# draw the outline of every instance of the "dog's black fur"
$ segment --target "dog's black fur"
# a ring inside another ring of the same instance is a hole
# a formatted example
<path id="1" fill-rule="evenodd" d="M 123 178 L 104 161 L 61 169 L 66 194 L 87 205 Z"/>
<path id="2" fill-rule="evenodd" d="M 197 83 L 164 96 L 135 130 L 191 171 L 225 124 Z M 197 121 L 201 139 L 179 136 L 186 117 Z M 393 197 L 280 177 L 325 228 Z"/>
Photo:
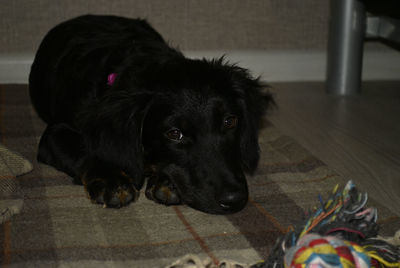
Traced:
<path id="1" fill-rule="evenodd" d="M 204 212 L 220 214 L 236 212 L 244 207 L 249 197 L 244 173 L 254 173 L 259 159 L 258 131 L 263 114 L 273 101 L 271 95 L 262 93 L 262 87 L 258 80 L 251 77 L 247 70 L 228 63 L 224 59 L 210 60 L 195 60 L 184 57 L 178 50 L 171 48 L 155 30 L 144 20 L 107 16 L 96 16 L 86 15 L 62 23 L 51 30 L 41 44 L 32 66 L 29 80 L 31 100 L 38 114 L 48 124 L 39 144 L 38 160 L 55 167 L 73 177 L 77 183 L 82 183 L 93 201 L 111 207 L 120 207 L 136 199 L 146 177 L 148 177 L 146 196 L 154 201 L 168 205 L 183 203 Z M 106 82 L 110 73 L 117 73 L 115 83 L 110 85 Z"/>

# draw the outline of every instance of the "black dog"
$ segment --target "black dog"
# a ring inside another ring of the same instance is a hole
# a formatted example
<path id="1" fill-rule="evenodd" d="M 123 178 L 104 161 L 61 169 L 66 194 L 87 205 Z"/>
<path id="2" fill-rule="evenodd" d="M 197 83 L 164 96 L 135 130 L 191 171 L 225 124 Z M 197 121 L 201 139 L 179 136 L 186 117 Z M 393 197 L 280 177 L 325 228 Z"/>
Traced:
<path id="1" fill-rule="evenodd" d="M 251 77 L 247 70 L 227 63 L 222 58 L 217 60 L 200 60 L 188 59 L 175 49 L 170 47 L 156 31 L 143 20 L 108 16 L 96 16 L 86 15 L 67 21 L 55 27 L 46 35 L 36 55 L 29 78 L 31 99 L 38 114 L 48 124 L 39 144 L 38 160 L 66 173 L 84 185 L 91 199 L 108 207 L 120 207 L 136 200 L 147 176 L 146 196 L 154 201 L 168 205 L 183 203 L 201 211 L 219 214 L 236 212 L 244 207 L 248 199 L 247 183 L 244 173 L 251 173 L 255 171 L 259 158 L 258 131 L 261 119 L 269 104 L 273 102 L 269 93 L 263 94 L 259 80 Z"/>

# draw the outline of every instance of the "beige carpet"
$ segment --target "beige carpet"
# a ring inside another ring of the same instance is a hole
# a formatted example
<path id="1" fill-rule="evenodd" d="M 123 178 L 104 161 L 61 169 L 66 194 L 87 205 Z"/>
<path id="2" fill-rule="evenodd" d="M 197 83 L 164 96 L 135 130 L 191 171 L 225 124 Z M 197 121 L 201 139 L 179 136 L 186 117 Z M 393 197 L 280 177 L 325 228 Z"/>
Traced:
<path id="1" fill-rule="evenodd" d="M 31 163 L 18 154 L 11 151 L 7 149 L 4 145 L 0 144 L 0 223 L 1 223 L 7 220 L 13 215 L 17 213 L 21 210 L 23 203 L 23 195 L 18 182 L 16 179 L 17 176 L 30 172 L 32 169 Z"/>

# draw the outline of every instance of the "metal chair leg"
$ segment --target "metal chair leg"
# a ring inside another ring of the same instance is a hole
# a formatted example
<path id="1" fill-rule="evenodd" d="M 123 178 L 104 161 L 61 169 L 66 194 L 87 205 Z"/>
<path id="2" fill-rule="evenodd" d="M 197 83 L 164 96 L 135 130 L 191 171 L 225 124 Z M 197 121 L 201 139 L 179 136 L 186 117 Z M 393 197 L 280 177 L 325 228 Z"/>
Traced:
<path id="1" fill-rule="evenodd" d="M 354 95 L 360 93 L 361 89 L 361 78 L 363 51 L 363 45 L 366 28 L 366 12 L 364 4 L 358 0 L 331 0 L 328 48 L 326 89 L 327 93 L 337 95 Z"/>

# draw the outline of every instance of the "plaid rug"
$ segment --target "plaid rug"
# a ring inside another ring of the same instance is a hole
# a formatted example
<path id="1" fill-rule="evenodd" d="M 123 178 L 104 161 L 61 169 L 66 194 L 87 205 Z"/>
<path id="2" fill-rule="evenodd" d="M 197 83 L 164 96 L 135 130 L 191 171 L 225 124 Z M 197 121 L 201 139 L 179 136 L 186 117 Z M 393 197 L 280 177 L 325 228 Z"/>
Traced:
<path id="1" fill-rule="evenodd" d="M 19 213 L 22 207 L 23 203 L 23 194 L 15 177 L 23 174 L 27 173 L 32 170 L 32 165 L 25 159 L 18 154 L 9 150 L 0 143 L 0 224 L 7 220 L 13 215 Z"/>
<path id="2" fill-rule="evenodd" d="M 314 206 L 317 201 L 317 193 L 327 196 L 337 182 L 344 186 L 345 181 L 322 162 L 314 157 L 291 138 L 284 135 L 270 124 L 262 131 L 260 138 L 262 156 L 257 174 L 249 179 L 250 202 L 243 211 L 232 215 L 223 216 L 209 215 L 184 206 L 175 206 L 167 207 L 156 204 L 146 199 L 143 192 L 137 202 L 119 210 L 103 208 L 90 202 L 81 186 L 73 185 L 70 177 L 47 166 L 37 163 L 36 158 L 37 145 L 41 134 L 45 126 L 36 115 L 30 103 L 26 85 L 0 85 L 0 142 L 11 149 L 18 152 L 33 163 L 33 171 L 26 175 L 14 178 L 23 193 L 24 204 L 21 212 L 0 225 L 0 263 L 5 267 L 45 267 L 49 266 L 96 267 L 162 267 L 187 254 L 195 254 L 201 257 L 209 257 L 216 264 L 222 259 L 229 259 L 244 263 L 253 263 L 266 258 L 277 237 L 285 233 L 290 226 L 302 219 L 303 211 Z M 381 227 L 380 235 L 393 235 L 395 230 L 400 229 L 400 219 L 374 200 L 369 200 L 370 204 L 378 208 Z"/>

